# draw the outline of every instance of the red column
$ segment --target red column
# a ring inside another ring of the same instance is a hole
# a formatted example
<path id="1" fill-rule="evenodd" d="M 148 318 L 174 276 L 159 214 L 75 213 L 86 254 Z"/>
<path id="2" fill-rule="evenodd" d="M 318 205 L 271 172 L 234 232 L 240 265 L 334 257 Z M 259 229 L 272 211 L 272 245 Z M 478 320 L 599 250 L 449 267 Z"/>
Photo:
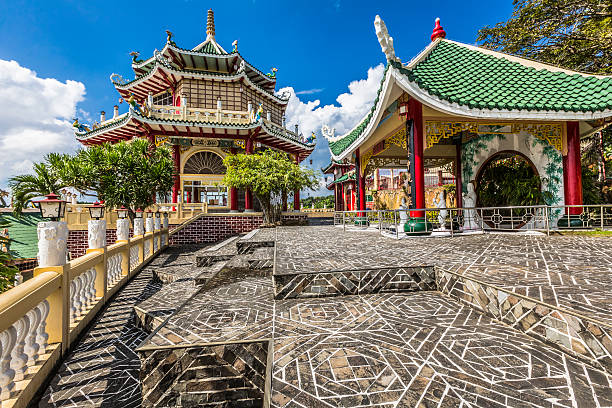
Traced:
<path id="1" fill-rule="evenodd" d="M 250 189 L 246 189 L 245 192 L 245 212 L 252 212 L 253 210 L 253 204 L 252 193 Z M 250 137 L 246 139 L 245 144 L 245 148 L 246 154 L 252 154 L 253 152 L 253 141 Z"/>
<path id="2" fill-rule="evenodd" d="M 294 206 L 293 206 L 295 211 L 299 211 L 300 209 L 300 190 L 295 190 L 294 193 Z M 299 164 L 299 158 L 296 154 L 295 158 L 296 164 L 300 165 Z"/>
<path id="3" fill-rule="evenodd" d="M 357 188 L 359 196 L 358 199 L 359 210 L 366 210 L 365 195 L 365 178 L 361 167 L 360 158 L 360 151 L 358 147 L 355 153 L 357 180 Z M 366 214 L 359 214 L 359 216 L 363 216 Z"/>
<path id="4" fill-rule="evenodd" d="M 462 208 L 462 173 L 461 166 L 462 168 L 461 161 L 461 141 L 456 146 L 456 166 L 455 170 L 456 198 L 456 205 L 458 208 Z"/>
<path id="5" fill-rule="evenodd" d="M 411 98 L 409 108 L 410 114 L 413 121 L 413 133 L 414 139 L 413 143 L 414 151 L 414 174 L 415 198 L 415 202 L 413 208 L 420 209 L 425 208 L 424 168 L 424 161 L 423 157 L 424 153 L 423 128 L 422 109 L 421 103 L 414 99 Z M 411 217 L 424 217 L 425 215 L 423 211 L 411 211 Z"/>
<path id="6" fill-rule="evenodd" d="M 563 169 L 564 183 L 565 205 L 582 205 L 583 201 L 582 192 L 581 161 L 580 152 L 580 144 L 579 123 L 576 121 L 566 122 L 567 128 L 567 155 L 563 157 Z M 569 208 L 569 214 L 575 215 L 582 213 L 581 207 Z"/>
<path id="7" fill-rule="evenodd" d="M 238 212 L 238 192 L 237 188 L 233 187 L 231 187 L 229 191 L 230 197 L 230 212 Z M 235 148 L 230 148 L 230 152 L 232 155 L 237 153 Z"/>
<path id="8" fill-rule="evenodd" d="M 177 145 L 172 145 L 172 152 L 174 164 L 174 169 L 175 173 L 174 178 L 174 182 L 172 190 L 172 202 L 177 203 L 178 194 L 180 189 L 180 147 Z"/>

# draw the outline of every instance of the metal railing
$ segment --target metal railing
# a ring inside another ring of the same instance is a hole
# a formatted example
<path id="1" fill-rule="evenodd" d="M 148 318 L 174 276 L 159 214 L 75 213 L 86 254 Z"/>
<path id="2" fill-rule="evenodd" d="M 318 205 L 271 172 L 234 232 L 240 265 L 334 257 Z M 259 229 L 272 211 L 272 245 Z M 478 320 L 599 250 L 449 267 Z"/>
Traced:
<path id="1" fill-rule="evenodd" d="M 89 249 L 85 255 L 75 259 L 62 266 L 38 267 L 34 269 L 34 277 L 0 295 L 0 406 L 27 406 L 56 364 L 92 320 L 105 303 L 136 273 L 154 256 L 165 248 L 169 240 L 169 230 L 165 228 L 139 236 L 99 249 Z"/>
<path id="2" fill-rule="evenodd" d="M 398 238 L 413 235 L 446 235 L 453 236 L 457 234 L 476 233 L 499 231 L 536 231 L 548 234 L 555 230 L 575 230 L 612 229 L 612 205 L 606 205 L 518 206 L 463 208 L 434 208 L 414 209 L 338 211 L 334 212 L 334 225 L 342 226 L 344 230 L 377 230 L 381 233 Z"/>

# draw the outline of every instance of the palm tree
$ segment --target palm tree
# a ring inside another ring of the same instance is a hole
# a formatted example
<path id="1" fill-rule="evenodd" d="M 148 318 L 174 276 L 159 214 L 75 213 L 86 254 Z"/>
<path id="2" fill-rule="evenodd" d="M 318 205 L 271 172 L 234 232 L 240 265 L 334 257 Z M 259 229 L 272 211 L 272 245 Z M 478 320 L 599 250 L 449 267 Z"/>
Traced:
<path id="1" fill-rule="evenodd" d="M 61 182 L 58 173 L 47 163 L 35 163 L 33 167 L 34 174 L 28 174 L 15 176 L 9 179 L 9 185 L 12 191 L 13 199 L 13 211 L 18 217 L 23 210 L 32 199 L 54 193 L 59 195 L 60 191 L 64 186 Z"/>
<path id="2" fill-rule="evenodd" d="M 8 250 L 10 241 L 8 238 L 0 234 L 0 293 L 6 290 L 14 283 L 14 279 L 16 272 L 17 274 L 17 269 L 10 265 L 12 258 Z M 0 218 L 0 230 L 3 230 L 9 226 L 9 222 L 2 218 Z"/>

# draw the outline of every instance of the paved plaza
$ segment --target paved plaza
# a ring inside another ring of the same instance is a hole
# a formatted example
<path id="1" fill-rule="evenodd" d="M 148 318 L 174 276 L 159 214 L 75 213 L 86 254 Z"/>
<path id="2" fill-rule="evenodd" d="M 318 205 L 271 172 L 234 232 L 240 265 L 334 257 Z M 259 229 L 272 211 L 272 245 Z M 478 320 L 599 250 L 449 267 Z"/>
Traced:
<path id="1" fill-rule="evenodd" d="M 612 407 L 612 340 L 612 240 L 606 237 L 487 234 L 448 238 L 416 238 L 396 240 L 367 231 L 346 231 L 332 226 L 268 228 L 212 246 L 171 248 L 159 256 L 123 289 L 100 315 L 60 368 L 40 401 L 40 406 L 69 407 L 205 406 L 341 407 L 505 407 Z"/>

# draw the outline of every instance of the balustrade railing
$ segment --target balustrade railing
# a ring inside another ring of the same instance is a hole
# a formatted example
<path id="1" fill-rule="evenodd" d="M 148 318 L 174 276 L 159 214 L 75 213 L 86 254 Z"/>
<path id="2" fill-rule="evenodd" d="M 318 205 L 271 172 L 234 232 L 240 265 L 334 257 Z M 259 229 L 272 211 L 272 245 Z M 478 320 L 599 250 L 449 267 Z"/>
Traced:
<path id="1" fill-rule="evenodd" d="M 0 406 L 27 406 L 42 384 L 49 375 L 57 362 L 109 298 L 154 255 L 165 248 L 169 240 L 169 229 L 163 229 L 141 236 L 136 236 L 127 241 L 119 241 L 113 245 L 99 249 L 89 249 L 87 254 L 61 266 L 39 267 L 34 270 L 34 277 L 0 295 Z M 153 242 L 162 242 L 153 249 Z"/>
<path id="2" fill-rule="evenodd" d="M 382 234 L 398 237 L 414 235 L 449 235 L 501 231 L 537 231 L 549 234 L 553 230 L 600 229 L 612 229 L 612 205 L 579 205 L 564 206 L 522 206 L 459 208 L 436 208 L 414 209 L 336 211 L 334 215 L 334 225 L 342 226 L 344 230 L 359 229 L 377 230 Z"/>
<path id="3" fill-rule="evenodd" d="M 165 106 L 161 105 L 153 105 L 151 109 L 150 116 L 160 119 L 181 120 L 187 120 L 192 121 L 231 124 L 245 124 L 252 123 L 249 112 L 218 109 L 208 109 L 188 107 Z"/>

